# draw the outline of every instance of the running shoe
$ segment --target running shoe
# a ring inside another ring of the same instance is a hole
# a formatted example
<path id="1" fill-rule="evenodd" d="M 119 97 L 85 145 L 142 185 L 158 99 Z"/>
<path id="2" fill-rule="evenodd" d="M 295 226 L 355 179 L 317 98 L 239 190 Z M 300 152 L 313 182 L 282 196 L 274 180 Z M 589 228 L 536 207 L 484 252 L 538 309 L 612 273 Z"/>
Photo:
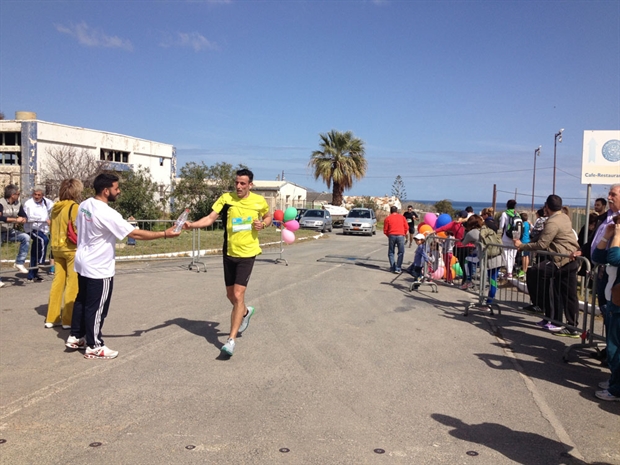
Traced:
<path id="1" fill-rule="evenodd" d="M 82 336 L 82 338 L 77 338 L 71 335 L 67 338 L 66 344 L 65 344 L 67 348 L 74 349 L 78 349 L 82 350 L 85 349 L 86 345 L 85 340 Z"/>
<path id="2" fill-rule="evenodd" d="M 557 326 L 551 323 L 547 323 L 543 328 L 551 332 L 556 332 L 560 331 L 565 328 L 562 326 Z"/>
<path id="3" fill-rule="evenodd" d="M 516 274 L 517 278 L 521 278 L 525 276 L 525 272 L 522 270 L 521 270 Z"/>
<path id="4" fill-rule="evenodd" d="M 598 387 L 604 390 L 608 390 L 609 386 L 609 380 L 605 380 L 607 381 L 603 381 L 599 383 L 598 382 Z"/>
<path id="5" fill-rule="evenodd" d="M 559 336 L 575 338 L 579 338 L 580 337 L 580 333 L 576 331 L 571 330 L 567 328 L 563 328 L 558 331 L 554 332 L 554 335 Z"/>
<path id="6" fill-rule="evenodd" d="M 607 401 L 613 401 L 617 402 L 620 401 L 620 396 L 615 396 L 610 393 L 606 388 L 605 390 L 597 391 L 595 393 L 596 397 L 602 400 Z"/>
<path id="7" fill-rule="evenodd" d="M 250 319 L 253 315 L 255 311 L 254 307 L 250 306 L 248 306 L 246 315 L 244 316 L 241 324 L 239 328 L 238 333 L 241 333 L 245 331 L 249 325 Z"/>
<path id="8" fill-rule="evenodd" d="M 91 359 L 112 359 L 118 357 L 118 351 L 110 350 L 107 346 L 98 347 L 94 348 L 87 347 L 85 353 L 84 358 Z"/>
<path id="9" fill-rule="evenodd" d="M 533 304 L 532 304 L 523 308 L 524 311 L 534 313 L 542 313 L 542 309 L 539 307 Z"/>
<path id="10" fill-rule="evenodd" d="M 220 350 L 229 356 L 232 356 L 234 351 L 235 344 L 235 340 L 230 338 L 226 342 Z"/>
<path id="11" fill-rule="evenodd" d="M 544 319 L 536 323 L 536 325 L 542 328 L 546 328 L 545 327 L 548 323 L 548 321 Z"/>
<path id="12" fill-rule="evenodd" d="M 25 264 L 16 264 L 16 263 L 12 266 L 20 272 L 23 273 L 28 273 L 29 270 L 23 265 Z"/>
<path id="13" fill-rule="evenodd" d="M 460 286 L 460 289 L 465 290 L 469 289 L 473 285 L 471 281 L 468 281 L 466 282 Z"/>

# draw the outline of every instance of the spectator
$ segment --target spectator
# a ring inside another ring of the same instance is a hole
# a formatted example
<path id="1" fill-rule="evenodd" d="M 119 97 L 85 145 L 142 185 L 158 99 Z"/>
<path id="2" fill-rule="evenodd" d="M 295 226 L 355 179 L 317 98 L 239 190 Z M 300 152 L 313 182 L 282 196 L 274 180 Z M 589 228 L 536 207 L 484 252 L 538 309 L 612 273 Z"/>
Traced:
<path id="1" fill-rule="evenodd" d="M 466 264 L 466 259 L 474 247 L 463 245 L 462 240 L 465 235 L 465 228 L 463 223 L 467 220 L 467 213 L 464 209 L 457 214 L 457 218 L 446 225 L 435 230 L 436 233 L 445 232 L 452 235 L 455 241 L 455 246 L 454 251 L 461 268 L 463 270 L 461 286 L 465 285 L 467 281 Z M 450 265 L 450 256 L 445 263 L 448 268 Z"/>
<path id="2" fill-rule="evenodd" d="M 396 273 L 401 273 L 404 256 L 405 238 L 409 231 L 409 226 L 404 216 L 398 213 L 398 209 L 395 205 L 390 208 L 390 215 L 384 220 L 384 233 L 388 238 L 388 257 L 390 264 L 390 271 Z M 398 249 L 398 254 L 396 263 L 394 259 L 394 251 L 396 246 Z"/>
<path id="3" fill-rule="evenodd" d="M 55 203 L 52 210 L 50 227 L 51 235 L 51 248 L 58 266 L 51 287 L 46 318 L 45 329 L 62 324 L 63 329 L 71 329 L 71 324 L 74 304 L 78 291 L 78 275 L 74 268 L 74 262 L 77 245 L 68 239 L 67 232 L 69 222 L 77 232 L 76 222 L 78 211 L 78 204 L 81 200 L 83 186 L 82 182 L 76 179 L 62 180 L 59 191 L 59 201 Z"/>
<path id="4" fill-rule="evenodd" d="M 465 210 L 467 213 L 467 219 L 469 219 L 474 213 L 473 207 L 471 206 L 467 206 L 465 209 Z"/>
<path id="5" fill-rule="evenodd" d="M 466 232 L 462 240 L 462 244 L 465 246 L 478 244 L 480 239 L 480 229 L 484 224 L 483 216 L 473 215 L 466 219 L 464 226 Z M 466 274 L 466 281 L 462 284 L 461 289 L 465 290 L 472 286 L 472 281 L 478 261 L 478 255 L 476 247 L 469 248 L 469 254 L 466 258 L 466 267 L 462 269 L 465 276 Z"/>
<path id="6" fill-rule="evenodd" d="M 530 242 L 530 233 L 532 225 L 529 223 L 528 218 L 529 218 L 527 213 L 522 213 L 521 217 L 523 221 L 523 234 L 521 239 L 522 243 L 526 244 Z M 519 278 L 524 278 L 528 268 L 529 268 L 530 256 L 531 251 L 521 251 L 521 270 L 518 275 Z"/>
<path id="7" fill-rule="evenodd" d="M 27 216 L 19 200 L 20 192 L 17 186 L 10 184 L 5 187 L 3 199 L 0 199 L 0 224 L 1 240 L 5 242 L 21 242 L 15 262 L 14 267 L 22 273 L 28 274 L 28 270 L 24 265 L 30 243 L 30 235 L 20 232 L 15 229 L 16 224 L 24 225 L 27 220 Z"/>
<path id="8" fill-rule="evenodd" d="M 605 315 L 607 363 L 611 371 L 611 378 L 597 385 L 603 390 L 596 391 L 595 396 L 606 401 L 620 401 L 620 271 L 620 216 L 616 215 L 612 223 L 608 224 L 598 242 L 597 246 L 592 252 L 592 259 L 598 263 L 608 263 L 609 284 L 604 289 L 605 296 L 607 301 Z"/>
<path id="9" fill-rule="evenodd" d="M 481 216 L 487 225 L 487 226 L 491 227 L 492 224 L 497 230 L 497 223 L 494 218 L 495 214 L 495 211 L 493 207 L 486 207 L 488 208 L 484 208 L 481 212 Z"/>
<path id="10" fill-rule="evenodd" d="M 417 246 L 412 264 L 405 270 L 415 278 L 414 287 L 416 290 L 424 277 L 424 267 L 427 262 L 431 262 L 434 260 L 428 256 L 425 249 L 425 242 L 426 238 L 423 234 L 419 233 L 413 236 Z"/>
<path id="11" fill-rule="evenodd" d="M 609 208 L 606 213 L 599 215 L 593 236 L 591 248 L 592 260 L 594 264 L 599 264 L 595 259 L 594 252 L 605 233 L 605 228 L 614 222 L 614 218 L 620 214 L 620 183 L 611 186 L 608 195 L 606 204 Z M 598 302 L 601 313 L 605 316 L 607 307 L 607 298 L 604 291 L 610 278 L 605 267 L 600 265 L 596 271 L 597 284 L 596 285 Z M 608 321 L 604 318 L 604 322 Z"/>
<path id="12" fill-rule="evenodd" d="M 564 316 L 569 326 L 577 328 L 579 305 L 577 294 L 577 272 L 580 264 L 572 258 L 553 256 L 530 268 L 526 274 L 527 286 L 533 305 L 543 309 L 546 317 L 537 324 L 557 335 L 578 338 L 580 333 L 561 325 L 557 326 L 550 320 L 562 322 Z M 542 250 L 565 255 L 573 255 L 580 249 L 572 229 L 569 217 L 562 212 L 562 199 L 556 195 L 549 195 L 545 204 L 548 218 L 539 239 L 535 242 L 524 244 L 517 239 L 513 242 L 519 250 Z"/>
<path id="13" fill-rule="evenodd" d="M 605 198 L 597 198 L 594 204 L 594 211 L 599 215 L 601 215 L 605 213 L 607 202 Z"/>
<path id="14" fill-rule="evenodd" d="M 505 247 L 503 249 L 503 256 L 506 267 L 507 278 L 511 280 L 517 252 L 513 247 L 514 245 L 514 239 L 519 239 L 520 241 L 522 237 L 514 238 L 511 229 L 511 220 L 521 216 L 514 210 L 517 204 L 516 200 L 509 200 L 506 205 L 506 210 L 501 214 L 499 222 L 499 228 L 502 232 L 502 242 Z"/>
<path id="15" fill-rule="evenodd" d="M 29 234 L 31 239 L 30 262 L 30 267 L 27 278 L 27 283 L 39 282 L 43 280 L 39 275 L 39 271 L 38 267 L 45 262 L 49 240 L 48 236 L 49 232 L 50 213 L 54 204 L 51 200 L 44 197 L 44 193 L 42 187 L 35 187 L 33 190 L 32 198 L 26 201 L 23 207 L 29 221 L 24 226 L 25 232 Z"/>

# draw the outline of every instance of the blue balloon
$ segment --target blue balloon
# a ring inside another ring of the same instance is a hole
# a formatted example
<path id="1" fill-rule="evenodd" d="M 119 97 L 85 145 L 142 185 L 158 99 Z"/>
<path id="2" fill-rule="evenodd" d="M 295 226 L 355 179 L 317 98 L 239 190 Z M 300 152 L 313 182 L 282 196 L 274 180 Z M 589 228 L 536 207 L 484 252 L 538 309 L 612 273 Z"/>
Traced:
<path id="1" fill-rule="evenodd" d="M 435 229 L 441 228 L 442 227 L 450 223 L 452 220 L 451 216 L 448 214 L 444 213 L 440 215 L 439 216 L 435 224 Z"/>

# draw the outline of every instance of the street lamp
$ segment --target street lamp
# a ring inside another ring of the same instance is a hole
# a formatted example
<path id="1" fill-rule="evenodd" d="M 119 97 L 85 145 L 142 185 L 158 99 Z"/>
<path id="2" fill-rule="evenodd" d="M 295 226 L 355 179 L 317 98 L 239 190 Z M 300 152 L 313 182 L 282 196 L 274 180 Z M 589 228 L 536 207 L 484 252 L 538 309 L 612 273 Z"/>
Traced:
<path id="1" fill-rule="evenodd" d="M 534 201 L 535 195 L 534 196 L 535 189 L 535 182 L 536 168 L 536 164 L 537 156 L 539 156 L 541 152 L 541 147 L 543 146 L 539 146 L 534 152 L 534 165 L 533 178 L 532 199 L 532 212 L 534 212 L 534 205 L 535 199 Z"/>
<path id="2" fill-rule="evenodd" d="M 562 143 L 562 134 L 564 130 L 563 128 L 558 131 L 560 132 L 555 134 L 554 141 L 554 158 L 553 179 L 553 188 L 552 193 L 555 194 L 556 178 L 556 166 L 557 148 L 557 144 L 558 142 Z"/>

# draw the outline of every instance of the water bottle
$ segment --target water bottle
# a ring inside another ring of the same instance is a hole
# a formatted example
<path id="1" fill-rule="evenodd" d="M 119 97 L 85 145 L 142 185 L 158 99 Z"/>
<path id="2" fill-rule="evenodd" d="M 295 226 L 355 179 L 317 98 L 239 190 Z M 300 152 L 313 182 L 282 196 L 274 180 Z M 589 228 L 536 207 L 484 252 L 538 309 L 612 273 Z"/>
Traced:
<path id="1" fill-rule="evenodd" d="M 175 222 L 175 227 L 174 231 L 176 232 L 180 232 L 185 222 L 187 221 L 189 213 L 189 209 L 185 209 L 184 211 L 178 218 Z"/>

